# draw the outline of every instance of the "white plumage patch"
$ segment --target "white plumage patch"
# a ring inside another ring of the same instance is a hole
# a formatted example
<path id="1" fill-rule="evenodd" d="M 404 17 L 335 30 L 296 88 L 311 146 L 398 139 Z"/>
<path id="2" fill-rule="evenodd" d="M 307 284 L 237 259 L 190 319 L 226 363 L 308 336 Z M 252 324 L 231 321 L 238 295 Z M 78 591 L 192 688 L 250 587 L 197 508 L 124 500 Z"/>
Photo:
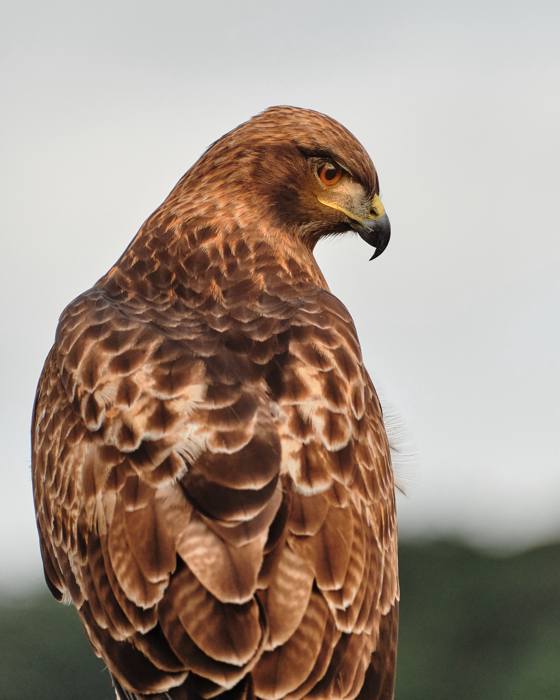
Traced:
<path id="1" fill-rule="evenodd" d="M 406 494 L 408 486 L 412 481 L 418 462 L 418 451 L 412 430 L 407 419 L 394 403 L 388 398 L 386 393 L 379 393 L 383 411 L 383 418 L 391 453 L 391 459 L 398 490 Z"/>

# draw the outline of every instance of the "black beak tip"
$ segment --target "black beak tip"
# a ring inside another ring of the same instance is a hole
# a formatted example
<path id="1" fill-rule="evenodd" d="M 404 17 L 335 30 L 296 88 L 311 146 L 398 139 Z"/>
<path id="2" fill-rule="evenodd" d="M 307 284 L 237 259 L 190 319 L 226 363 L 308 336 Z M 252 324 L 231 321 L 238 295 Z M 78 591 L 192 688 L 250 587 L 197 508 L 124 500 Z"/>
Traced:
<path id="1" fill-rule="evenodd" d="M 359 234 L 367 243 L 375 248 L 375 253 L 371 256 L 370 261 L 380 256 L 388 246 L 390 240 L 391 230 L 390 221 L 385 213 L 383 216 L 377 219 L 369 221 L 358 230 Z"/>

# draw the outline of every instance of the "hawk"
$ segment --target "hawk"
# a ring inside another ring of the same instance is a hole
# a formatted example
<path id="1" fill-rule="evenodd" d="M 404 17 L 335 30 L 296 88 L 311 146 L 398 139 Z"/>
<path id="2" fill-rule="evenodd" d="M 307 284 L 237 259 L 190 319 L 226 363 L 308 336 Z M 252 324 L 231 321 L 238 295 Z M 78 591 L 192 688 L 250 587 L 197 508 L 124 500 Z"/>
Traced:
<path id="1" fill-rule="evenodd" d="M 110 671 L 118 699 L 260 698 L 389 699 L 393 697 L 399 600 L 394 480 L 380 403 L 364 365 L 354 324 L 345 306 L 331 293 L 312 253 L 320 238 L 353 229 L 381 254 L 391 233 L 371 159 L 353 135 L 332 118 L 304 108 L 273 107 L 251 119 L 213 143 L 144 224 L 113 268 L 64 310 L 39 381 L 32 421 L 33 489 L 46 584 L 57 599 L 75 605 L 91 645 Z"/>

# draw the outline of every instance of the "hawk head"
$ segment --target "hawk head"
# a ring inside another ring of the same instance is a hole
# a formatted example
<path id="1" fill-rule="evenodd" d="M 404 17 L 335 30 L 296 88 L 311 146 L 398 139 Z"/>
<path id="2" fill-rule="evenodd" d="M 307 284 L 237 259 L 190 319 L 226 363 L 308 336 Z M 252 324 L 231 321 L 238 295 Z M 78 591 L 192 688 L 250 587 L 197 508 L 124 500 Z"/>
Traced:
<path id="1" fill-rule="evenodd" d="M 180 183 L 181 187 L 200 189 L 206 203 L 218 204 L 219 211 L 212 211 L 225 223 L 228 219 L 245 229 L 257 227 L 271 231 L 287 231 L 312 248 L 321 236 L 353 230 L 376 249 L 372 259 L 380 255 L 388 245 L 391 225 L 379 196 L 379 182 L 373 163 L 364 148 L 347 129 L 330 117 L 311 110 L 285 106 L 270 108 L 228 133 L 211 146 Z"/>

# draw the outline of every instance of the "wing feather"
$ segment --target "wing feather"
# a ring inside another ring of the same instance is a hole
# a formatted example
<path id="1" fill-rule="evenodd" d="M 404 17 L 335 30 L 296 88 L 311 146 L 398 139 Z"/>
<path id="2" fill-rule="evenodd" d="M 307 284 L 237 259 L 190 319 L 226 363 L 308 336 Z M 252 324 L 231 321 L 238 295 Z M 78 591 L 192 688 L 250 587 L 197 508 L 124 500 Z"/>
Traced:
<path id="1" fill-rule="evenodd" d="M 270 277 L 265 287 L 262 271 L 271 268 L 269 247 L 235 247 L 242 259 L 233 259 L 209 245 L 191 261 L 196 267 L 220 259 L 238 272 L 211 285 L 196 278 L 176 282 L 172 295 L 161 286 L 169 275 L 152 256 L 133 255 L 129 264 L 146 280 L 132 289 L 121 267 L 68 307 L 61 319 L 55 343 L 43 370 L 34 412 L 33 452 L 35 501 L 46 577 L 53 594 L 74 601 L 93 645 L 121 687 L 136 695 L 170 692 L 172 697 L 215 697 L 224 691 L 263 698 L 391 698 L 393 684 L 398 594 L 393 477 L 379 403 L 363 365 L 353 323 L 345 308 L 327 290 Z"/>

